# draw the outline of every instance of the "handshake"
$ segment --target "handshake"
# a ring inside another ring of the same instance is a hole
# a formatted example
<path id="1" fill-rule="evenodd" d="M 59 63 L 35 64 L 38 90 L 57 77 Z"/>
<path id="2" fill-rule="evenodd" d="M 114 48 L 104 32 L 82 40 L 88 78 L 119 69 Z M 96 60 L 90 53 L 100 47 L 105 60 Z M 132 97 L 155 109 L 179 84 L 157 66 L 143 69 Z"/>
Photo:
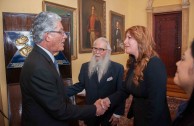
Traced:
<path id="1" fill-rule="evenodd" d="M 108 107 L 109 108 L 111 103 L 110 102 L 109 98 L 107 97 L 103 99 L 98 99 L 94 104 L 96 107 L 96 116 L 99 116 L 104 114 L 107 109 L 108 111 Z"/>

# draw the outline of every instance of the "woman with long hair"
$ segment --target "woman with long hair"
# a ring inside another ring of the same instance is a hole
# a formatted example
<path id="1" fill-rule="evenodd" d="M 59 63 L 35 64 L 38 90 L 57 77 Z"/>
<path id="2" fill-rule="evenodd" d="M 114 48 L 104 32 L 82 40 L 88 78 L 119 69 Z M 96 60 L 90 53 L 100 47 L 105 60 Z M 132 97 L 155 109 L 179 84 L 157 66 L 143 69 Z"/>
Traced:
<path id="1" fill-rule="evenodd" d="M 132 26 L 126 30 L 125 35 L 126 37 L 124 41 L 125 53 L 129 54 L 129 58 L 127 62 L 127 70 L 122 90 L 114 94 L 103 100 L 104 105 L 109 103 L 113 106 L 117 105 L 122 100 L 124 100 L 130 95 L 134 96 L 132 102 L 128 115 L 129 119 L 130 118 L 134 117 L 134 126 L 169 126 L 171 123 L 171 119 L 166 97 L 166 88 L 167 76 L 166 72 L 165 67 L 155 50 L 155 43 L 152 36 L 146 27 L 142 26 Z"/>

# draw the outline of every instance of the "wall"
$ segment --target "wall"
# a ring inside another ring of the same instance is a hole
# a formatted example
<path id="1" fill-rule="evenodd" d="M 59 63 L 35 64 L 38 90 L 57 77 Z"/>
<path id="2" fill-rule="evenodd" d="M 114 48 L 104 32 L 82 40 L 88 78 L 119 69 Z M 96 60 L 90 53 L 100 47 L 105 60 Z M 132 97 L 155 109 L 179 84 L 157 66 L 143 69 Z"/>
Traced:
<path id="1" fill-rule="evenodd" d="M 140 25 L 147 26 L 147 17 L 146 13 L 147 15 L 146 11 L 147 3 L 148 0 L 129 0 L 128 6 L 129 4 L 128 11 L 128 15 L 129 15 L 127 20 L 125 21 L 130 21 L 129 24 L 130 24 L 129 27 L 135 25 Z"/>
<path id="2" fill-rule="evenodd" d="M 109 30 L 110 32 L 109 23 L 110 25 L 109 16 L 109 11 L 111 10 L 122 14 L 125 15 L 125 28 L 127 28 L 133 25 L 142 25 L 146 26 L 147 24 L 147 14 L 145 10 L 146 10 L 147 2 L 149 0 L 105 0 L 106 2 L 106 35 L 109 40 Z M 1 29 L 3 29 L 2 20 L 2 14 L 1 12 L 6 12 L 27 13 L 38 13 L 42 11 L 42 0 L 0 0 L 0 28 Z M 7 90 L 6 84 L 5 73 L 4 54 L 3 39 L 3 35 L 2 30 L 0 30 L 0 61 L 1 61 L 0 66 L 0 94 L 1 92 L 0 97 L 2 95 L 3 106 L 3 110 L 6 114 L 7 112 L 7 94 L 6 90 Z M 78 81 L 77 79 L 81 65 L 84 62 L 88 61 L 91 57 L 91 53 L 81 54 L 78 53 L 78 59 L 72 61 L 72 73 L 73 81 L 74 83 Z M 194 37 L 194 0 L 190 0 L 190 4 L 189 25 L 189 43 Z M 161 6 L 177 4 L 181 4 L 181 0 L 154 0 L 153 4 L 154 8 L 156 6 Z M 77 0 L 48 0 L 48 1 L 75 8 L 79 7 L 78 6 Z M 111 58 L 112 60 L 120 63 L 124 65 L 125 67 L 126 60 L 128 56 L 125 54 L 122 54 L 118 55 L 112 55 Z M 77 38 L 79 38 L 79 31 L 77 34 Z M 78 47 L 79 47 L 79 43 L 78 41 L 77 46 Z M 78 49 L 77 53 L 78 51 L 79 53 L 79 48 Z M 7 126 L 7 121 L 6 124 Z"/>

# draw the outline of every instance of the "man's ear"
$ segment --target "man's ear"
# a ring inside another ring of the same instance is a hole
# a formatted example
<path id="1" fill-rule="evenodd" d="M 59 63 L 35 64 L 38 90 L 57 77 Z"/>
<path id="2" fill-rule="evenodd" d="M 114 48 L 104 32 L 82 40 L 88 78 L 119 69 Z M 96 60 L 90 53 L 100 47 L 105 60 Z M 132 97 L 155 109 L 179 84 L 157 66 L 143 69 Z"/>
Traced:
<path id="1" fill-rule="evenodd" d="M 49 33 L 45 33 L 44 36 L 45 41 L 49 42 L 51 39 L 51 35 Z"/>

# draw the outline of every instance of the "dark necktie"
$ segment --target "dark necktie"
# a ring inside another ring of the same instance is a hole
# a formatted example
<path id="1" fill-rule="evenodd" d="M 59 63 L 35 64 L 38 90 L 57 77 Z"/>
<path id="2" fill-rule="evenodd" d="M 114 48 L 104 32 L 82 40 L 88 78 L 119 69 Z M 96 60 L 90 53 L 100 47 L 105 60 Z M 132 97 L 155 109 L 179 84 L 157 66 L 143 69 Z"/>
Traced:
<path id="1" fill-rule="evenodd" d="M 57 61 L 55 60 L 54 59 L 54 64 L 57 71 L 60 76 L 60 73 Z"/>

